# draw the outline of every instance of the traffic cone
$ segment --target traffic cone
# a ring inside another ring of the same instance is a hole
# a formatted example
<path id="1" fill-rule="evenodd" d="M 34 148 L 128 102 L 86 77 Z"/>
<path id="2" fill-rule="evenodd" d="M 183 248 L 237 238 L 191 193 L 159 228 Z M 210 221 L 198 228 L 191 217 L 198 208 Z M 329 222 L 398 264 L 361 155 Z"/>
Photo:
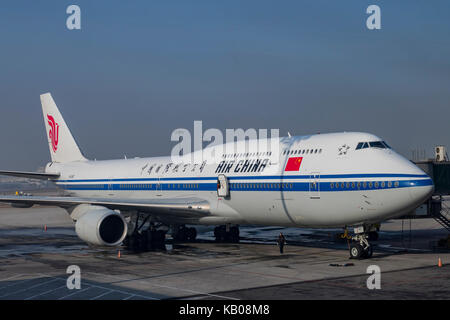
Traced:
<path id="1" fill-rule="evenodd" d="M 121 252 L 119 249 L 117 257 L 120 259 L 121 257 Z"/>
<path id="2" fill-rule="evenodd" d="M 438 263 L 438 267 L 442 267 L 442 261 L 440 257 L 439 256 Z"/>

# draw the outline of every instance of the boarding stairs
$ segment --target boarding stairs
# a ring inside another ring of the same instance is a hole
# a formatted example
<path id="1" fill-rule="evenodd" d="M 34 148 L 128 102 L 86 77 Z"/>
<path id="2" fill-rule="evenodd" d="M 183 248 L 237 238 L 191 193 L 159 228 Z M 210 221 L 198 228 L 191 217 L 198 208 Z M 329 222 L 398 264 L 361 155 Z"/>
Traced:
<path id="1" fill-rule="evenodd" d="M 433 200 L 431 212 L 432 217 L 446 229 L 450 232 L 450 208 L 442 199 L 442 197 L 439 197 L 439 200 Z"/>

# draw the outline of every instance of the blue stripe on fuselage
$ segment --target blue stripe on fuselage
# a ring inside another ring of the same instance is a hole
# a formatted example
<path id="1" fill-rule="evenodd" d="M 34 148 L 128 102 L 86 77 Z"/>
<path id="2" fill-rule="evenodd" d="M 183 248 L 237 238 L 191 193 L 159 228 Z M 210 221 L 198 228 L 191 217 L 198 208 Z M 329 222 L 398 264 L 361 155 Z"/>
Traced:
<path id="1" fill-rule="evenodd" d="M 152 181 L 182 181 L 199 180 L 199 181 L 212 180 L 217 181 L 217 176 L 213 177 L 182 177 L 140 178 L 105 179 L 91 179 L 57 180 L 57 182 L 69 182 L 73 183 L 78 182 L 104 182 L 109 183 L 113 182 Z M 332 174 L 326 175 L 319 175 L 319 179 L 331 179 L 364 178 L 429 178 L 426 174 L 421 175 L 409 174 Z M 286 179 L 310 179 L 312 175 L 280 175 L 276 176 L 229 176 L 228 180 L 242 180 L 265 179 L 275 179 L 279 180 Z"/>
<path id="2" fill-rule="evenodd" d="M 312 182 L 300 182 L 266 181 L 254 183 L 252 182 L 230 182 L 230 191 L 315 191 L 330 192 L 391 189 L 413 187 L 428 186 L 433 185 L 432 179 L 417 179 L 415 180 L 401 180 L 395 181 L 391 180 L 347 181 L 319 182 L 315 184 Z M 173 183 L 121 184 L 114 183 L 102 184 L 57 184 L 66 190 L 98 190 L 143 191 L 217 191 L 217 183 L 194 183 Z"/>

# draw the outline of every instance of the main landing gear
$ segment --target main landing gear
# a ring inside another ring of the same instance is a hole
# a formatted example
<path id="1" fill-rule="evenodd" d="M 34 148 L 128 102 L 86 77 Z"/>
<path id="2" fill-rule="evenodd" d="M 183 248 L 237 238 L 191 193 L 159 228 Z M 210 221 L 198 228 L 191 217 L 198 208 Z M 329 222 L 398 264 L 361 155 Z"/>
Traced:
<path id="1" fill-rule="evenodd" d="M 139 221 L 140 215 L 136 214 L 136 219 L 134 223 L 134 228 L 132 233 L 128 235 L 124 240 L 123 244 L 126 248 L 135 252 L 141 252 L 159 250 L 166 250 L 165 243 L 166 236 L 167 230 L 164 229 L 164 226 L 149 222 L 150 216 L 147 216 L 140 224 Z M 146 228 L 143 227 L 147 224 Z"/>
<path id="2" fill-rule="evenodd" d="M 378 235 L 377 231 L 373 231 L 374 226 L 361 226 L 354 229 L 355 235 L 349 237 L 347 230 L 345 231 L 344 236 L 349 242 L 349 247 L 350 259 L 364 259 L 371 258 L 373 254 L 373 248 L 369 241 L 370 240 L 374 239 L 374 240 L 378 239 Z"/>
<path id="3" fill-rule="evenodd" d="M 222 226 L 217 226 L 214 230 L 214 234 L 216 242 L 238 243 L 240 238 L 239 237 L 239 226 L 221 225 Z"/>
<path id="4" fill-rule="evenodd" d="M 175 241 L 182 242 L 187 242 L 185 241 L 193 242 L 196 240 L 197 232 L 195 228 L 191 227 L 187 227 L 183 225 L 179 226 L 173 227 L 173 238 Z"/>

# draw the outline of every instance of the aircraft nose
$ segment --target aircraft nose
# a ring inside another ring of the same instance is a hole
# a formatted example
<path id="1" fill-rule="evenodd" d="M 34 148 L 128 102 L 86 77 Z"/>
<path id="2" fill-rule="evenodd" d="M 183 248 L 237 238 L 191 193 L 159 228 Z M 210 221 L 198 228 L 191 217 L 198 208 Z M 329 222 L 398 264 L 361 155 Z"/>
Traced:
<path id="1" fill-rule="evenodd" d="M 419 206 L 420 205 L 432 195 L 434 191 L 434 185 L 431 179 L 429 178 L 430 179 L 416 181 L 411 183 L 411 187 L 409 189 L 411 198 L 415 205 Z"/>

